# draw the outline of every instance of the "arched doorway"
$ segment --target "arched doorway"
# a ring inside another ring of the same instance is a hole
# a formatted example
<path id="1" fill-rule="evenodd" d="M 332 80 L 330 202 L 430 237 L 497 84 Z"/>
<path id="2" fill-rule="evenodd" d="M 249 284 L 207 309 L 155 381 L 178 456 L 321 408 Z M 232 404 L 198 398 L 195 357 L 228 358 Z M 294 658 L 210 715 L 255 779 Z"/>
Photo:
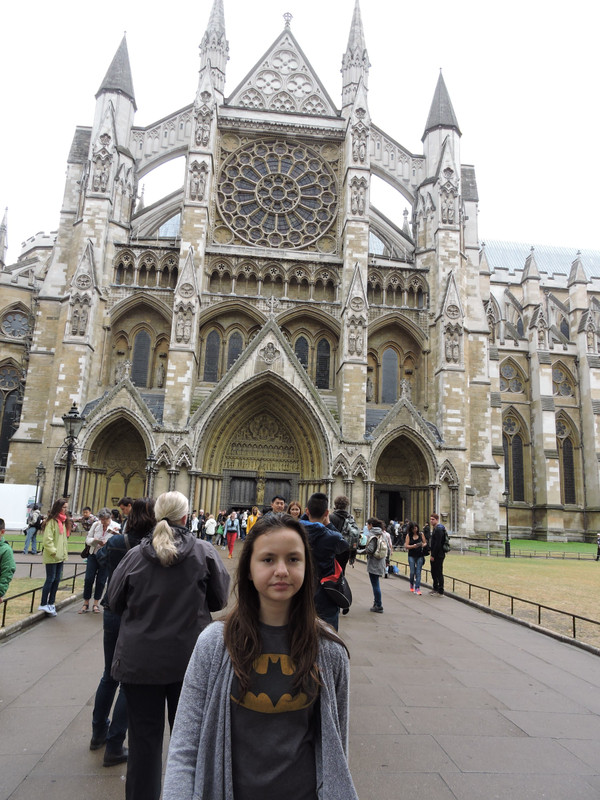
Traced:
<path id="1" fill-rule="evenodd" d="M 254 381 L 244 389 L 238 389 L 235 397 L 224 407 L 219 408 L 219 415 L 202 435 L 202 448 L 197 458 L 202 472 L 198 485 L 197 506 L 215 513 L 220 509 L 242 509 L 256 505 L 261 509 L 269 505 L 272 497 L 277 493 L 287 500 L 298 499 L 303 504 L 314 491 L 327 491 L 329 462 L 324 433 L 308 410 L 289 390 L 287 385 L 270 374 L 269 380 Z"/>
<path id="2" fill-rule="evenodd" d="M 435 496 L 428 461 L 418 443 L 408 436 L 401 434 L 385 447 L 377 462 L 372 510 L 376 516 L 386 522 L 392 519 L 399 520 L 407 518 L 423 525 L 427 522 L 431 511 L 435 506 Z"/>
<path id="3" fill-rule="evenodd" d="M 104 506 L 114 507 L 122 496 L 143 497 L 145 490 L 145 467 L 147 452 L 143 438 L 131 422 L 126 419 L 119 419 L 102 430 L 92 441 L 87 461 L 89 466 L 82 468 L 80 507 L 88 505 L 95 511 Z"/>

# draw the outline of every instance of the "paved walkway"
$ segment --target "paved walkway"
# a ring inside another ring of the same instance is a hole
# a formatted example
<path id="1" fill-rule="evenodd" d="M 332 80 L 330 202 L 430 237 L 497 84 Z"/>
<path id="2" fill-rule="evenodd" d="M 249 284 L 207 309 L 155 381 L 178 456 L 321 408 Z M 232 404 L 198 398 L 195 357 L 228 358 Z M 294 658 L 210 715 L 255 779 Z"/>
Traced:
<path id="1" fill-rule="evenodd" d="M 352 671 L 350 764 L 361 800 L 421 797 L 430 800 L 490 800 L 498 798 L 559 800 L 600 797 L 600 662 L 598 657 L 505 620 L 494 617 L 452 599 L 411 595 L 405 579 L 382 580 L 385 614 L 370 614 L 371 590 L 363 564 L 348 572 L 355 598 L 351 613 L 341 620 L 341 632 L 350 647 Z M 0 800 L 123 800 L 125 767 L 102 768 L 103 751 L 89 752 L 91 705 L 102 667 L 102 616 L 90 614 L 77 616 L 78 602 L 62 610 L 56 619 L 47 619 L 0 645 Z"/>

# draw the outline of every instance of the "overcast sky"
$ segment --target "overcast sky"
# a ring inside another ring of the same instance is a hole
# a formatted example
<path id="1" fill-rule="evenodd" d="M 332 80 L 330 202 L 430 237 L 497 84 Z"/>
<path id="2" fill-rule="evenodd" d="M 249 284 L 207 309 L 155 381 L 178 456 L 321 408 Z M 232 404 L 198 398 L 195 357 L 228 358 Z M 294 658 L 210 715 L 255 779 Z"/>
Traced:
<path id="1" fill-rule="evenodd" d="M 369 104 L 372 121 L 413 153 L 422 153 L 421 138 L 441 66 L 462 133 L 461 162 L 475 165 L 480 199 L 479 239 L 497 239 L 600 249 L 597 196 L 600 179 L 597 146 L 599 129 L 597 15 L 591 0 L 518 0 L 494 4 L 471 0 L 431 0 L 422 4 L 376 0 L 362 0 L 361 11 L 370 61 Z M 93 5 L 76 0 L 30 0 L 4 8 L 0 54 L 2 119 L 0 130 L 0 209 L 8 206 L 9 263 L 17 259 L 22 241 L 37 232 L 57 230 L 67 157 L 75 126 L 92 124 L 96 92 L 126 30 L 137 104 L 136 125 L 144 126 L 192 102 L 197 88 L 198 48 L 213 0 L 168 0 L 107 0 Z M 230 54 L 225 95 L 229 94 L 284 28 L 283 12 L 293 13 L 291 29 L 338 108 L 341 104 L 341 58 L 346 46 L 355 0 L 224 0 Z M 394 211 L 401 225 L 404 200 L 374 199 Z"/>

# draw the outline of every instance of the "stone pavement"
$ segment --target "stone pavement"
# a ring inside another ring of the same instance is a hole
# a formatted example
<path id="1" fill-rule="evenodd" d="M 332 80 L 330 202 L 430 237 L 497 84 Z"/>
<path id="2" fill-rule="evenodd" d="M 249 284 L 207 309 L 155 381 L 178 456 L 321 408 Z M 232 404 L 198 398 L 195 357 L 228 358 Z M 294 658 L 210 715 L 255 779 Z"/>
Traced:
<path id="1" fill-rule="evenodd" d="M 421 796 L 430 800 L 505 800 L 574 800 L 600 797 L 600 664 L 599 657 L 451 599 L 410 594 L 405 579 L 382 580 L 385 614 L 369 614 L 372 596 L 364 564 L 348 571 L 355 602 L 349 615 L 341 619 L 340 630 L 350 649 L 352 673 L 350 763 L 360 800 Z M 125 766 L 103 768 L 101 751 L 89 752 L 91 706 L 102 668 L 102 616 L 90 614 L 78 616 L 79 601 L 64 608 L 55 619 L 46 619 L 0 645 L 0 800 L 124 800 Z"/>

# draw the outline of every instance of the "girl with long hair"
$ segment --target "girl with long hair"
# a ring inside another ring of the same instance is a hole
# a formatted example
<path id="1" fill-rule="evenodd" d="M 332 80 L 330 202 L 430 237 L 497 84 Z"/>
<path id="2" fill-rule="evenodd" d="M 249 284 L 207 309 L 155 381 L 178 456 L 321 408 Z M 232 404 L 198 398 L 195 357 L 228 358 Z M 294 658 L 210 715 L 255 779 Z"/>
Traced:
<path id="1" fill-rule="evenodd" d="M 420 531 L 417 523 L 410 521 L 407 526 L 407 530 L 404 545 L 408 553 L 408 557 L 410 570 L 410 591 L 418 595 L 421 595 L 420 585 L 422 568 L 424 561 L 424 554 L 423 549 L 427 544 L 424 533 Z"/>
<path id="2" fill-rule="evenodd" d="M 349 679 L 348 652 L 336 632 L 316 617 L 311 553 L 304 526 L 286 513 L 273 513 L 258 519 L 247 536 L 238 564 L 236 583 L 237 601 L 224 623 L 214 623 L 201 634 L 187 669 L 169 751 L 163 800 L 191 800 L 195 798 L 254 800 L 270 800 L 285 795 L 288 800 L 316 800 L 317 795 L 333 800 L 357 800 L 347 761 Z"/>
<path id="3" fill-rule="evenodd" d="M 199 634 L 211 621 L 210 612 L 224 608 L 228 600 L 229 576 L 217 552 L 208 543 L 196 538 L 186 527 L 188 500 L 181 492 L 173 491 L 158 496 L 154 509 L 157 521 L 151 537 L 146 537 L 124 557 L 111 576 L 107 596 L 110 612 L 122 615 L 112 666 L 112 677 L 121 683 L 126 697 L 129 729 L 129 746 L 126 791 L 126 800 L 159 800 L 161 790 L 162 750 L 166 702 L 169 724 L 172 728 L 185 670 Z"/>
<path id="4" fill-rule="evenodd" d="M 42 589 L 41 602 L 38 610 L 44 611 L 48 616 L 56 616 L 55 599 L 62 575 L 64 563 L 68 558 L 68 552 L 67 539 L 70 534 L 72 522 L 68 514 L 68 502 L 66 498 L 59 498 L 53 504 L 42 528 L 43 536 L 43 561 L 46 572 L 46 579 Z"/>

